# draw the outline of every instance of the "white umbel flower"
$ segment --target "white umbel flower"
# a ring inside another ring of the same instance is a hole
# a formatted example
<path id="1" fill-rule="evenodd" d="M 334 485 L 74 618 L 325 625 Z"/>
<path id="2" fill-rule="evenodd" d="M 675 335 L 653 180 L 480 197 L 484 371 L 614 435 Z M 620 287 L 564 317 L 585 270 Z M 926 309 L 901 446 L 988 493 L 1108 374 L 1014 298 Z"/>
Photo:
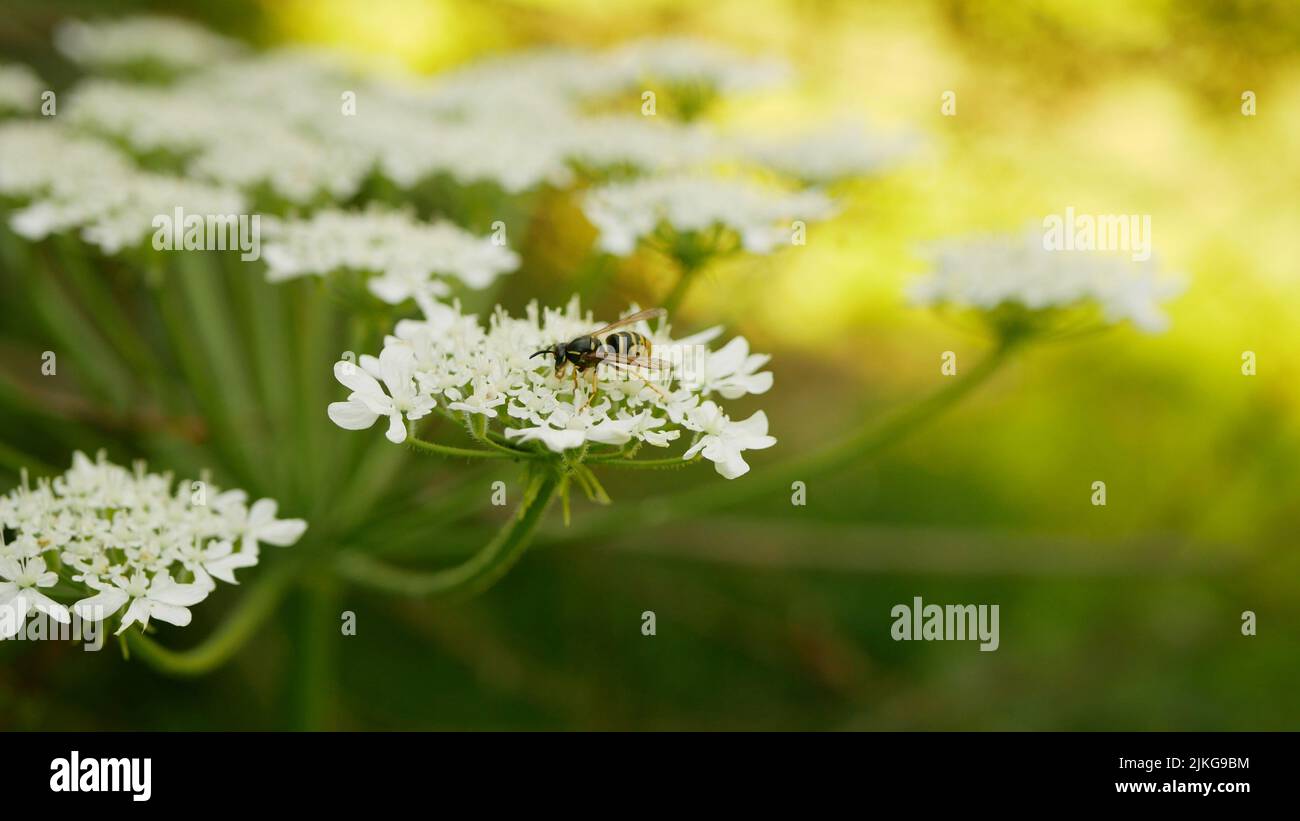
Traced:
<path id="1" fill-rule="evenodd" d="M 715 363 L 694 374 L 695 363 L 710 361 L 710 354 L 695 350 L 717 334 L 712 331 L 678 341 L 643 320 L 628 328 L 649 338 L 653 349 L 649 367 L 604 364 L 595 369 L 598 393 L 593 397 L 587 376 L 557 375 L 553 360 L 533 354 L 592 332 L 605 324 L 582 312 L 575 297 L 564 309 L 541 309 L 533 302 L 522 317 L 512 317 L 498 307 L 484 327 L 475 316 L 462 314 L 458 308 L 434 303 L 424 319 L 400 321 L 378 358 L 364 357 L 361 366 L 342 361 L 335 366 L 336 378 L 353 392 L 346 402 L 331 404 L 330 417 L 344 429 L 368 428 L 382 416 L 390 418 L 389 440 L 403 442 L 408 436 L 404 421 L 419 418 L 403 408 L 415 407 L 421 416 L 440 401 L 461 420 L 481 417 L 491 433 L 519 446 L 538 446 L 534 453 L 565 453 L 596 444 L 617 448 L 638 443 L 666 448 L 684 432 L 715 438 L 682 457 L 692 459 L 698 452 L 719 464 L 719 472 L 730 478 L 741 475 L 739 451 L 773 445 L 761 413 L 744 423 L 729 423 L 713 401 L 701 402 L 710 390 L 734 399 L 769 390 L 772 375 L 756 372 L 767 357 L 748 354 L 748 344 L 739 337 L 713 355 Z M 713 416 L 695 418 L 705 406 Z"/>
<path id="2" fill-rule="evenodd" d="M 373 209 L 353 213 L 331 209 L 318 212 L 310 218 L 281 220 L 269 227 L 262 251 L 271 281 L 349 270 L 374 273 L 367 286 L 379 298 L 394 305 L 426 293 L 436 297 L 444 294 L 434 277 L 453 277 L 472 289 L 486 288 L 500 275 L 515 269 L 520 262 L 517 253 L 487 237 L 478 237 L 450 223 L 424 223 L 405 212 Z"/>
<path id="3" fill-rule="evenodd" d="M 511 194 L 517 194 L 547 185 L 562 186 L 569 184 L 573 177 L 568 158 L 570 147 L 566 139 L 571 127 L 567 119 L 556 120 L 552 115 L 536 120 L 501 114 L 465 122 L 433 123 L 422 129 L 386 134 L 381 145 L 376 148 L 378 167 L 382 173 L 400 187 L 408 188 L 436 175 L 444 175 L 460 186 L 490 183 Z"/>
<path id="4" fill-rule="evenodd" d="M 599 171 L 629 169 L 645 172 L 679 171 L 721 156 L 722 146 L 714 134 L 701 127 L 639 116 L 603 116 L 597 117 L 572 118 L 560 126 L 568 131 L 563 138 L 568 158 L 581 168 Z"/>
<path id="5" fill-rule="evenodd" d="M 915 148 L 917 140 L 910 135 L 886 135 L 873 133 L 855 125 L 840 125 L 821 131 L 781 138 L 745 138 L 737 141 L 740 154 L 753 162 L 809 184 L 828 184 L 842 179 L 878 174 Z"/>
<path id="6" fill-rule="evenodd" d="M 761 90 L 781 85 L 791 79 L 790 67 L 780 60 L 752 58 L 731 49 L 705 40 L 685 37 L 664 37 L 637 40 L 624 44 L 609 54 L 608 58 L 616 74 L 627 77 L 631 82 L 642 81 L 660 82 L 676 85 L 702 86 L 720 93 L 735 93 Z"/>
<path id="7" fill-rule="evenodd" d="M 108 462 L 103 455 L 93 461 L 78 451 L 68 472 L 53 479 L 24 484 L 0 498 L 0 533 L 13 533 L 15 538 L 0 542 L 0 601 L 14 611 L 34 609 L 66 622 L 67 610 L 36 589 L 52 587 L 61 580 L 87 594 L 71 607 L 82 619 L 100 621 L 125 609 L 118 632 L 137 622 L 146 625 L 152 617 L 181 626 L 190 623 L 189 608 L 205 599 L 218 580 L 235 584 L 234 570 L 257 565 L 259 544 L 292 545 L 307 528 L 302 520 L 278 520 L 274 501 L 265 498 L 248 507 L 242 491 L 223 492 L 205 482 L 175 482 L 170 474 L 149 474 L 141 462 L 132 471 Z M 58 561 L 59 572 L 47 569 L 47 558 Z"/>
<path id="8" fill-rule="evenodd" d="M 613 184 L 591 190 L 583 201 L 583 209 L 588 219 L 599 231 L 598 243 L 602 250 L 620 256 L 632 254 L 639 241 L 661 230 L 702 234 L 717 227 L 735 233 L 746 252 L 769 254 L 792 237 L 792 221 L 826 219 L 834 214 L 834 206 L 831 200 L 817 191 L 786 193 L 743 181 L 696 175 L 675 175 Z"/>
<path id="9" fill-rule="evenodd" d="M 1162 332 L 1169 324 L 1160 304 L 1180 294 L 1184 286 L 1178 277 L 1161 277 L 1154 261 L 1138 262 L 1117 254 L 1088 251 L 1060 251 L 1044 249 L 1041 231 L 1031 230 L 1019 235 L 984 236 L 938 243 L 927 249 L 933 260 L 933 271 L 910 287 L 909 297 L 919 305 L 946 306 L 992 311 L 1008 304 L 1032 312 L 1096 308 L 1106 324 L 1128 321 L 1147 333 Z"/>
<path id="10" fill-rule="evenodd" d="M 28 201 L 26 205 L 10 213 L 9 222 L 14 231 L 28 240 L 38 240 L 52 234 L 79 231 L 83 239 L 112 254 L 145 241 L 155 232 L 155 217 L 174 214 L 176 207 L 193 216 L 246 214 L 246 203 L 240 192 L 184 178 L 144 171 L 103 142 L 73 134 L 55 124 L 19 122 L 0 126 L 0 192 Z"/>
<path id="11" fill-rule="evenodd" d="M 10 113 L 35 114 L 40 105 L 40 95 L 44 88 L 38 75 L 27 66 L 16 64 L 0 65 L 0 114 Z"/>
<path id="12" fill-rule="evenodd" d="M 126 156 L 102 141 L 76 134 L 58 125 L 43 121 L 12 121 L 0 126 L 0 194 L 19 199 L 27 199 L 53 191 L 72 191 L 83 181 L 104 178 L 111 179 L 132 173 L 133 165 Z"/>
<path id="13" fill-rule="evenodd" d="M 94 67 L 112 67 L 149 62 L 173 70 L 199 67 L 228 57 L 241 50 L 236 42 L 216 34 L 205 28 L 176 18 L 149 16 L 137 16 L 124 19 L 91 21 L 68 20 L 60 24 L 54 32 L 55 47 L 67 58 L 78 64 Z"/>

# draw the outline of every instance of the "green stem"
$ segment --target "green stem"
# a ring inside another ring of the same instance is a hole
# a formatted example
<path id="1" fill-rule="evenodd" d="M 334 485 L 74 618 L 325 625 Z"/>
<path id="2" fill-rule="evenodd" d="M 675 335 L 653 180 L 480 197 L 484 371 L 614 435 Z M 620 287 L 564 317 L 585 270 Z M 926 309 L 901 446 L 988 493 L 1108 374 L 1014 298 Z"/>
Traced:
<path id="1" fill-rule="evenodd" d="M 317 731 L 334 729 L 336 642 L 341 639 L 339 613 L 331 579 L 324 579 L 303 588 L 299 597 L 297 658 L 294 672 L 292 709 L 298 730 Z"/>
<path id="2" fill-rule="evenodd" d="M 457 566 L 430 573 L 418 573 L 388 565 L 363 554 L 346 552 L 339 557 L 338 569 L 341 576 L 361 585 L 409 596 L 468 597 L 484 591 L 497 581 L 523 556 L 545 511 L 556 494 L 560 480 L 559 473 L 548 466 L 532 472 L 520 506 L 498 533 L 476 554 Z"/>
<path id="3" fill-rule="evenodd" d="M 186 677 L 206 674 L 226 662 L 251 638 L 254 633 L 276 610 L 298 565 L 297 561 L 285 561 L 275 567 L 250 588 L 226 619 L 207 639 L 187 650 L 177 651 L 162 646 L 140 632 L 132 629 L 125 634 L 133 652 L 158 671 L 169 675 Z"/>
<path id="4" fill-rule="evenodd" d="M 807 482 L 850 465 L 861 465 L 935 419 L 998 371 L 1020 344 L 1012 341 L 1001 344 L 988 356 L 963 376 L 955 378 L 939 390 L 880 425 L 869 425 L 843 439 L 806 456 L 743 479 L 707 487 L 698 487 L 644 501 L 638 506 L 592 518 L 582 527 L 563 538 L 587 538 L 639 524 L 652 523 L 729 508 L 789 490 L 794 481 Z"/>
<path id="5" fill-rule="evenodd" d="M 661 307 L 664 308 L 669 318 L 673 317 L 684 298 L 701 266 L 683 261 L 679 259 L 680 274 L 676 283 L 661 303 Z M 664 319 L 660 323 L 668 320 Z"/>
<path id="6" fill-rule="evenodd" d="M 499 451 L 513 458 L 537 458 L 537 453 L 526 451 L 512 445 L 498 443 L 489 434 L 487 426 L 487 417 L 481 414 L 466 414 L 469 418 L 467 428 L 471 438 L 493 450 Z"/>
<path id="7" fill-rule="evenodd" d="M 536 458 L 529 454 L 521 451 L 487 450 L 450 446 L 426 441 L 412 436 L 407 438 L 407 442 L 412 448 L 421 451 L 449 457 L 477 459 L 523 459 Z"/>
<path id="8" fill-rule="evenodd" d="M 629 469 L 656 470 L 669 470 L 684 467 L 698 462 L 701 457 L 697 455 L 689 459 L 680 456 L 654 459 L 602 458 L 589 459 L 583 464 L 615 467 Z"/>

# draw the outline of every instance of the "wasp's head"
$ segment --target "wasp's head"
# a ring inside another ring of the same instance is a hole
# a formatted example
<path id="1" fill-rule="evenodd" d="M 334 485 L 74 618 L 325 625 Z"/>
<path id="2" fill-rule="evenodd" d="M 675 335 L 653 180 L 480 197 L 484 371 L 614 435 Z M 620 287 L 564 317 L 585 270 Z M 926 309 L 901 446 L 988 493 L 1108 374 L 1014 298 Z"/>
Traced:
<path id="1" fill-rule="evenodd" d="M 566 361 L 566 349 L 564 343 L 558 343 L 550 348 L 540 350 L 531 355 L 529 358 L 535 358 L 539 356 L 552 356 L 557 373 L 561 369 Z"/>

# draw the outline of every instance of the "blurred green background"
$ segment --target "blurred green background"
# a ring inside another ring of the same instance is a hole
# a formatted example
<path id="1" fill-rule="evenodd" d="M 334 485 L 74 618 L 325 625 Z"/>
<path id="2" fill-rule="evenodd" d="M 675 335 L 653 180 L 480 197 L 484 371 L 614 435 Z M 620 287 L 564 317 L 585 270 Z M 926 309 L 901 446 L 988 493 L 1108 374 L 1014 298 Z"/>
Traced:
<path id="1" fill-rule="evenodd" d="M 772 499 L 716 516 L 583 538 L 584 504 L 567 532 L 553 514 L 535 548 L 497 588 L 467 604 L 433 605 L 338 588 L 335 601 L 358 615 L 357 637 L 328 633 L 330 664 L 300 665 L 296 628 L 305 620 L 336 617 L 293 599 L 235 660 L 207 678 L 174 681 L 107 649 L 92 655 L 64 642 L 0 646 L 0 727 L 11 729 L 691 729 L 1300 729 L 1300 564 L 1295 547 L 1300 524 L 1300 276 L 1300 161 L 1300 10 L 1291 2 L 741 2 L 440 2 L 416 0 L 117 3 L 10 1 L 0 28 L 0 52 L 58 84 L 73 75 L 47 45 L 59 18 L 150 10 L 183 15 L 257 44 L 318 43 L 433 73 L 489 53 L 542 44 L 605 45 L 652 34 L 684 33 L 790 59 L 801 78 L 786 92 L 731 101 L 713 115 L 723 128 L 760 130 L 847 117 L 924 135 L 923 150 L 890 174 L 838 188 L 846 212 L 810 230 L 808 247 L 769 259 L 723 265 L 690 294 L 681 321 L 696 328 L 722 321 L 774 356 L 775 390 L 733 410 L 766 409 L 780 445 L 751 459 L 756 471 L 939 387 L 941 351 L 973 364 L 988 344 L 904 303 L 902 286 L 924 268 L 914 251 L 920 242 L 975 230 L 1014 230 L 1072 205 L 1081 213 L 1151 213 L 1157 254 L 1191 286 L 1170 308 L 1172 330 L 1158 337 L 1121 329 L 1091 341 L 1030 351 L 958 409 L 872 463 L 810 485 L 806 508 Z M 919 595 L 928 602 L 1000 604 L 1001 649 L 981 654 L 974 643 L 892 642 L 890 607 Z M 575 213 L 560 212 L 500 299 L 510 308 L 565 292 L 566 266 L 581 260 L 591 233 Z M 671 491 L 684 481 L 723 481 L 706 471 L 609 477 L 616 501 Z M 606 309 L 663 292 L 655 272 L 634 261 L 621 266 L 604 293 Z M 181 645 L 210 630 L 222 613 L 219 606 L 200 608 Z M 1089 504 L 1094 480 L 1108 483 L 1108 506 Z M 1258 636 L 1240 634 L 1243 610 L 1258 613 Z M 1241 375 L 1241 353 L 1257 353 L 1258 376 Z M 657 636 L 640 635 L 644 610 L 657 613 Z M 956 92 L 957 116 L 940 115 L 941 94 Z M 1258 116 L 1241 115 L 1244 90 L 1257 94 Z"/>

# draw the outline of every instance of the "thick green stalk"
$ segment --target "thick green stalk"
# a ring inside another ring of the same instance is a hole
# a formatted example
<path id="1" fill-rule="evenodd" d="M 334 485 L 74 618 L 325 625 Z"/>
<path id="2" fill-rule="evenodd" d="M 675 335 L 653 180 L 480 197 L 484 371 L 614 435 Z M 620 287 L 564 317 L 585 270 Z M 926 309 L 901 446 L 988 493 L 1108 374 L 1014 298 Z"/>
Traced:
<path id="1" fill-rule="evenodd" d="M 339 557 L 338 569 L 341 576 L 356 583 L 381 590 L 415 597 L 468 597 L 484 591 L 497 581 L 523 556 L 543 515 L 556 494 L 560 481 L 559 473 L 549 465 L 532 471 L 519 508 L 492 539 L 475 555 L 457 566 L 430 573 L 420 573 L 390 566 L 364 554 L 346 553 Z"/>
<path id="2" fill-rule="evenodd" d="M 297 729 L 312 731 L 335 729 L 336 689 L 336 662 L 337 642 L 342 639 L 340 615 L 331 578 L 306 585 L 298 596 L 299 600 L 291 708 Z"/>
<path id="3" fill-rule="evenodd" d="M 669 318 L 673 317 L 689 289 L 696 275 L 702 266 L 696 263 L 687 262 L 679 259 L 680 274 L 677 281 L 662 302 L 660 307 L 664 308 Z"/>

